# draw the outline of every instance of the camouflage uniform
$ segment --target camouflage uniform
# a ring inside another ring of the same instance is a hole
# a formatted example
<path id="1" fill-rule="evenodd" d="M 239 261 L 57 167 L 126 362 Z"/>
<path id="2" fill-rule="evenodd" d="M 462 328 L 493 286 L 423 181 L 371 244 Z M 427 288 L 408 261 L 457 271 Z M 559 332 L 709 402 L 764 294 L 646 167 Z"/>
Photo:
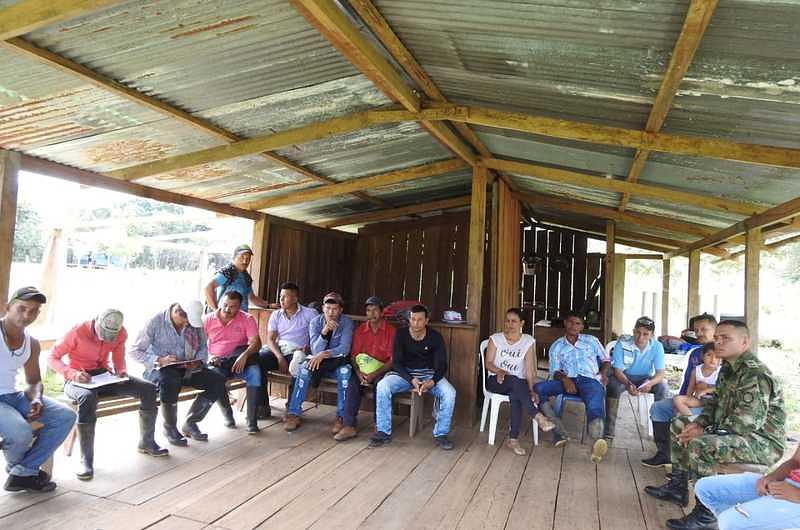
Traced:
<path id="1" fill-rule="evenodd" d="M 694 478 L 713 475 L 715 465 L 719 463 L 752 463 L 770 465 L 782 458 L 785 447 L 785 416 L 781 389 L 768 368 L 752 353 L 746 352 L 732 364 L 724 360 L 717 382 L 715 392 L 706 404 L 702 413 L 693 421 L 705 428 L 726 431 L 730 434 L 705 434 L 690 441 L 686 447 L 679 445 L 676 437 L 690 421 L 686 416 L 674 418 L 671 427 L 671 456 L 673 469 L 687 472 Z"/>

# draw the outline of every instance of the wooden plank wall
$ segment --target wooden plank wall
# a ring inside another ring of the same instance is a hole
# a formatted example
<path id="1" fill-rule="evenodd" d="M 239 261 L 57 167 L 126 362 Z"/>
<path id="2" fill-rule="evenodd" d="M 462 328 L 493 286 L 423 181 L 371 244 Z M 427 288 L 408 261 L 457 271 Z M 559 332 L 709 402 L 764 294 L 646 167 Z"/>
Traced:
<path id="1" fill-rule="evenodd" d="M 526 332 L 530 332 L 534 323 L 539 320 L 557 318 L 562 312 L 572 309 L 578 309 L 582 306 L 592 282 L 602 270 L 603 254 L 597 253 L 587 253 L 587 237 L 582 235 L 551 230 L 525 228 L 522 236 L 523 256 L 531 254 L 543 259 L 533 275 L 523 275 L 522 280 L 522 304 L 537 306 L 526 325 Z M 559 272 L 551 268 L 551 261 L 557 257 L 565 257 L 570 265 L 568 272 Z M 599 311 L 602 306 L 600 299 L 595 298 L 591 308 Z"/>
<path id="2" fill-rule="evenodd" d="M 453 309 L 465 316 L 467 293 L 467 249 L 469 222 L 468 214 L 459 213 L 406 222 L 378 223 L 364 227 L 359 231 L 352 285 L 350 291 L 352 299 L 361 301 L 374 294 L 389 302 L 396 300 L 420 300 L 430 309 L 433 320 L 440 320 L 445 309 Z"/>
<path id="3" fill-rule="evenodd" d="M 266 264 L 268 268 L 265 292 L 268 301 L 277 301 L 280 285 L 288 280 L 297 283 L 301 288 L 300 298 L 303 303 L 321 299 L 327 292 L 334 291 L 340 292 L 345 299 L 345 311 L 360 309 L 359 304 L 347 299 L 347 295 L 351 292 L 352 276 L 356 246 L 355 238 L 352 234 L 331 230 L 326 230 L 272 221 L 270 225 L 268 256 Z"/>

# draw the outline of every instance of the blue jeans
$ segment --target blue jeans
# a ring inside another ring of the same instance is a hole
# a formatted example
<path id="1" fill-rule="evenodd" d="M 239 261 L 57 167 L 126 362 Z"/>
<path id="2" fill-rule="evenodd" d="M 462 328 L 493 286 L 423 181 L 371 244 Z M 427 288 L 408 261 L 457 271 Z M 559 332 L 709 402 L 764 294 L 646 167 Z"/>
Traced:
<path id="1" fill-rule="evenodd" d="M 393 394 L 404 392 L 411 389 L 412 385 L 398 374 L 390 371 L 378 384 L 375 391 L 376 395 L 376 421 L 377 431 L 392 435 L 392 398 Z M 443 377 L 428 391 L 436 398 L 436 418 L 433 430 L 433 437 L 445 436 L 449 433 L 456 395 L 456 389 Z M 418 379 L 423 382 L 432 378 L 430 377 L 422 377 Z"/>
<path id="2" fill-rule="evenodd" d="M 570 378 L 575 384 L 577 390 L 577 394 L 582 400 L 586 409 L 587 421 L 590 422 L 596 419 L 603 419 L 605 416 L 605 387 L 597 380 L 579 375 L 577 378 Z M 546 402 L 549 398 L 566 393 L 564 386 L 560 381 L 554 380 L 540 381 L 534 385 L 534 391 L 539 395 L 541 402 Z"/>
<path id="3" fill-rule="evenodd" d="M 335 368 L 326 368 L 322 366 L 319 368 L 321 377 L 326 377 L 336 379 L 337 383 L 337 417 L 343 418 L 345 414 L 345 406 L 346 396 L 352 369 L 350 364 L 344 364 Z M 312 371 L 308 369 L 308 359 L 302 364 L 299 372 L 293 383 L 294 387 L 291 396 L 287 409 L 288 414 L 300 416 L 302 412 L 302 403 L 305 401 L 312 376 Z"/>
<path id="4" fill-rule="evenodd" d="M 702 478 L 696 483 L 694 491 L 699 500 L 717 516 L 720 529 L 729 530 L 757 529 L 762 530 L 800 528 L 800 504 L 776 499 L 771 496 L 759 496 L 756 490 L 756 484 L 761 475 L 751 473 L 720 475 Z M 751 516 L 747 518 L 733 507 L 737 504 L 741 504 L 740 509 Z M 794 486 L 800 487 L 796 482 L 786 480 Z"/>
<path id="5" fill-rule="evenodd" d="M 76 415 L 69 407 L 47 397 L 42 397 L 43 405 L 41 415 L 37 420 L 45 426 L 36 434 L 36 441 L 31 445 L 34 434 L 26 418 L 30 411 L 30 402 L 22 391 L 0 395 L 0 434 L 4 441 L 3 448 L 7 464 L 6 471 L 10 474 L 18 476 L 38 476 L 40 466 L 50 457 L 66 438 L 76 420 Z"/>
<path id="6" fill-rule="evenodd" d="M 670 422 L 674 416 L 674 412 L 672 398 L 655 401 L 651 406 L 650 411 L 650 418 L 652 422 Z M 693 415 L 697 415 L 702 411 L 702 407 L 690 409 Z"/>
<path id="7" fill-rule="evenodd" d="M 262 385 L 262 375 L 258 360 L 257 354 L 251 355 L 247 365 L 245 367 L 242 372 L 238 373 L 233 372 L 233 366 L 237 358 L 247 347 L 245 346 L 239 346 L 233 350 L 230 356 L 221 359 L 220 366 L 211 366 L 210 370 L 222 376 L 225 380 L 232 379 L 244 379 L 247 387 L 253 387 L 260 388 Z"/>

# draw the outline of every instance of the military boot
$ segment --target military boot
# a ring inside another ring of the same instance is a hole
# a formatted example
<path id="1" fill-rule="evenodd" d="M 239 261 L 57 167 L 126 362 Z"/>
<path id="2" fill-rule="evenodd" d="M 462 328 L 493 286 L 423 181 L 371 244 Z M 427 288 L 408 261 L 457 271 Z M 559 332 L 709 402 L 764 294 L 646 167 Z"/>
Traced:
<path id="1" fill-rule="evenodd" d="M 673 468 L 672 473 L 668 481 L 665 485 L 659 487 L 655 486 L 645 486 L 645 492 L 653 497 L 667 501 L 685 507 L 688 505 L 688 473 L 684 471 Z"/>
<path id="2" fill-rule="evenodd" d="M 653 437 L 657 451 L 655 455 L 647 459 L 641 460 L 643 466 L 650 467 L 661 467 L 670 463 L 670 423 L 666 422 L 653 422 Z"/>
<path id="3" fill-rule="evenodd" d="M 666 526 L 671 530 L 718 530 L 719 527 L 714 513 L 701 503 L 699 499 L 695 496 L 695 507 L 689 514 L 682 518 L 678 519 L 667 519 Z"/>

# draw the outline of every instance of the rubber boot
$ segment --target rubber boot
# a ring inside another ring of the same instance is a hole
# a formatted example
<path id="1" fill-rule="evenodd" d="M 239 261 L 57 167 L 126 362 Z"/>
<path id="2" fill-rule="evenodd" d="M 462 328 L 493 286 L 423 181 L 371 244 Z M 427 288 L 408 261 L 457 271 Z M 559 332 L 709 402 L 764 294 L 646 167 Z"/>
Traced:
<path id="1" fill-rule="evenodd" d="M 619 403 L 619 398 L 610 398 L 606 397 L 606 416 L 603 436 L 609 443 L 614 440 Z"/>
<path id="2" fill-rule="evenodd" d="M 204 419 L 214 402 L 202 396 L 198 396 L 193 403 L 186 418 L 186 420 L 181 429 L 181 433 L 188 438 L 198 441 L 208 441 L 208 435 L 200 431 L 197 424 Z"/>
<path id="3" fill-rule="evenodd" d="M 177 428 L 177 403 L 163 403 L 162 401 L 161 406 L 162 421 L 165 435 L 171 445 L 184 447 L 188 445 L 188 443 L 186 439 Z"/>
<path id="4" fill-rule="evenodd" d="M 670 422 L 653 422 L 653 436 L 657 451 L 655 455 L 647 459 L 641 460 L 643 466 L 650 467 L 661 467 L 670 463 Z"/>
<path id="5" fill-rule="evenodd" d="M 713 512 L 703 505 L 699 499 L 695 496 L 695 507 L 689 514 L 682 518 L 678 519 L 668 519 L 666 523 L 667 528 L 674 530 L 717 530 L 719 528 L 716 517 Z"/>
<path id="6" fill-rule="evenodd" d="M 588 431 L 590 439 L 594 440 L 592 446 L 591 457 L 591 461 L 596 464 L 601 462 L 608 450 L 608 445 L 605 439 L 602 437 L 604 429 L 604 420 L 601 418 L 595 418 L 588 423 Z"/>
<path id="7" fill-rule="evenodd" d="M 257 410 L 259 405 L 263 400 L 263 390 L 259 387 L 247 387 L 246 391 L 247 393 L 246 407 L 247 411 L 247 434 L 256 434 L 260 431 L 258 424 Z"/>
<path id="8" fill-rule="evenodd" d="M 227 391 L 224 391 L 220 397 L 217 401 L 218 406 L 222 412 L 224 420 L 224 425 L 229 428 L 236 428 L 236 425 L 232 408 Z"/>
<path id="9" fill-rule="evenodd" d="M 554 447 L 563 447 L 567 442 L 567 437 L 564 431 L 560 418 L 556 416 L 549 401 L 544 401 L 539 404 L 540 411 L 551 420 L 554 425 L 552 432 L 552 442 Z"/>
<path id="10" fill-rule="evenodd" d="M 688 473 L 684 471 L 673 468 L 673 472 L 668 481 L 665 485 L 659 487 L 655 486 L 645 486 L 645 492 L 653 497 L 667 501 L 685 507 L 688 505 Z"/>
<path id="11" fill-rule="evenodd" d="M 75 473 L 79 480 L 87 481 L 93 479 L 93 467 L 94 445 L 95 432 L 96 422 L 90 423 L 77 423 L 77 430 L 81 454 L 79 470 Z"/>
<path id="12" fill-rule="evenodd" d="M 264 420 L 268 419 L 272 417 L 272 413 L 270 404 L 269 400 L 269 396 L 265 389 L 264 389 L 263 393 L 264 399 L 259 405 L 257 413 L 257 418 L 260 420 Z"/>
<path id="13" fill-rule="evenodd" d="M 140 440 L 138 448 L 139 452 L 158 457 L 165 456 L 169 454 L 168 450 L 157 445 L 154 438 L 157 413 L 157 409 L 145 410 L 140 409 L 139 413 L 140 433 Z"/>

